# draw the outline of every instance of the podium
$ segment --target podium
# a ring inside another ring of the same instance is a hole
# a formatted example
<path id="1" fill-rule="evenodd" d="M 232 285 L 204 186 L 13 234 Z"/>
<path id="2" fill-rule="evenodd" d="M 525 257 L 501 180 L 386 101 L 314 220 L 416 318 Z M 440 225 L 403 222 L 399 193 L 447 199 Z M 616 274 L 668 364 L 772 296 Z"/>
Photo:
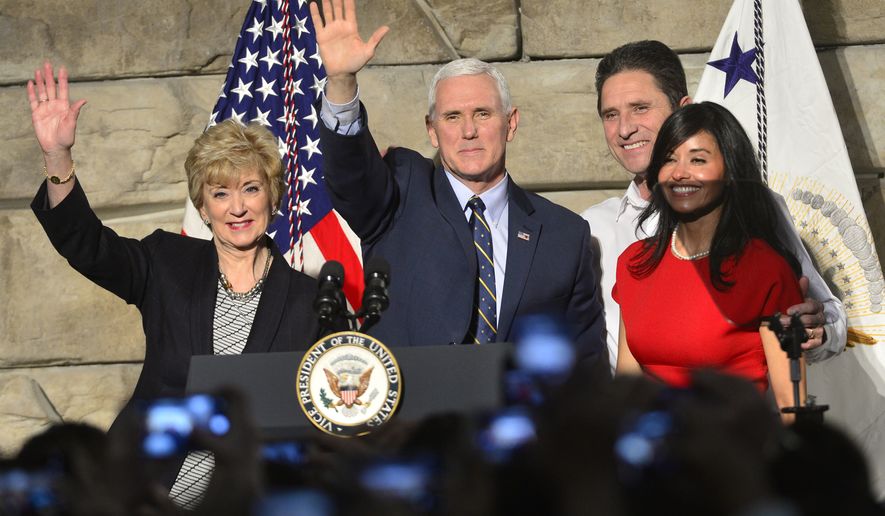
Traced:
<path id="1" fill-rule="evenodd" d="M 502 376 L 513 346 L 503 343 L 480 345 L 445 345 L 390 348 L 399 365 L 402 377 L 402 396 L 394 419 L 416 421 L 431 415 L 448 412 L 476 412 L 493 410 L 502 406 L 504 399 Z M 210 392 L 222 387 L 234 387 L 247 398 L 255 424 L 264 440 L 296 439 L 321 434 L 303 412 L 299 404 L 297 392 L 298 367 L 305 352 L 260 353 L 235 355 L 200 355 L 191 357 L 186 393 Z"/>

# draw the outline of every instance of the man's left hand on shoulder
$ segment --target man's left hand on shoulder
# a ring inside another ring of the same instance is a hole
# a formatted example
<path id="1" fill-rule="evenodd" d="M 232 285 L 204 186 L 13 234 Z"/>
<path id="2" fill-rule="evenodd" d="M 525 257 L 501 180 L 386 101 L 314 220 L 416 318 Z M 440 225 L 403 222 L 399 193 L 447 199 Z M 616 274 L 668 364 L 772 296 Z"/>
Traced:
<path id="1" fill-rule="evenodd" d="M 781 320 L 782 324 L 789 324 L 790 317 L 794 315 L 799 315 L 807 333 L 808 339 L 802 346 L 803 350 L 812 350 L 822 345 L 827 339 L 826 331 L 824 327 L 826 320 L 823 304 L 818 300 L 808 297 L 809 279 L 804 276 L 799 279 L 800 288 L 804 299 L 802 303 L 789 307 Z"/>

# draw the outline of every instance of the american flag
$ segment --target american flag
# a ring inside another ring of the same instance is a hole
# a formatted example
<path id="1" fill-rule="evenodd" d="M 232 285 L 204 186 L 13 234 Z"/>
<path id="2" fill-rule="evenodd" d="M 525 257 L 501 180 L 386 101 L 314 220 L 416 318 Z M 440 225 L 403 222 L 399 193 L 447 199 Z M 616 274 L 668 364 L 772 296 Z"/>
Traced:
<path id="1" fill-rule="evenodd" d="M 314 103 L 322 94 L 326 77 L 315 39 L 315 33 L 306 0 L 253 0 L 237 40 L 231 63 L 217 103 L 212 112 L 207 128 L 222 120 L 233 118 L 243 123 L 255 122 L 264 125 L 276 136 L 285 171 L 286 189 L 280 208 L 267 232 L 293 267 L 316 277 L 325 260 L 338 260 L 345 268 L 344 294 L 354 310 L 360 303 L 363 289 L 361 256 L 358 239 L 333 209 L 325 189 L 317 124 L 322 123 Z M 202 223 L 198 212 L 188 199 L 182 232 L 190 236 L 211 238 L 211 234 Z"/>

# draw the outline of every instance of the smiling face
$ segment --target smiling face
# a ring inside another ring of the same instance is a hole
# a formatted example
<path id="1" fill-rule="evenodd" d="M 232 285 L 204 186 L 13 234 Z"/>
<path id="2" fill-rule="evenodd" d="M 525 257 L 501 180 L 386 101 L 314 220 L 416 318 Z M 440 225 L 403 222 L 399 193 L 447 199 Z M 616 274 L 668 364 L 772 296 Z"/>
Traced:
<path id="1" fill-rule="evenodd" d="M 426 124 L 432 145 L 439 150 L 441 160 L 445 168 L 476 193 L 480 193 L 497 183 L 504 174 L 506 143 L 513 139 L 518 123 L 518 111 L 514 108 L 508 113 L 504 112 L 496 83 L 490 76 L 483 74 L 451 77 L 440 81 L 437 86 L 434 114 L 426 120 Z"/>
<path id="2" fill-rule="evenodd" d="M 701 131 L 687 139 L 668 155 L 658 173 L 658 184 L 668 205 L 683 219 L 695 219 L 720 211 L 725 184 L 725 168 L 724 159 L 716 140 L 709 132 Z"/>
<path id="3" fill-rule="evenodd" d="M 629 70 L 614 74 L 605 81 L 600 92 L 600 110 L 606 141 L 613 156 L 631 174 L 644 174 L 649 164 L 654 143 L 661 126 L 673 110 L 668 97 L 661 91 L 652 75 L 648 72 L 636 70 Z M 689 102 L 688 96 L 682 102 Z"/>
<path id="4" fill-rule="evenodd" d="M 209 220 L 216 244 L 228 250 L 245 251 L 255 249 L 262 240 L 269 224 L 274 210 L 266 181 L 263 176 L 253 169 L 242 173 L 227 184 L 213 184 L 207 183 L 203 185 L 203 200 L 200 212 L 202 217 Z"/>

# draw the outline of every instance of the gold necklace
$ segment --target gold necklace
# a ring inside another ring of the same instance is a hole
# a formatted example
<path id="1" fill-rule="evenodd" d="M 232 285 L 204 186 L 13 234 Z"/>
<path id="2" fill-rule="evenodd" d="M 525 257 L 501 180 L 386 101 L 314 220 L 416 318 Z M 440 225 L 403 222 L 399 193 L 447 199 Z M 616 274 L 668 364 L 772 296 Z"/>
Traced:
<path id="1" fill-rule="evenodd" d="M 246 292 L 240 293 L 233 290 L 230 282 L 222 270 L 219 262 L 219 280 L 227 295 L 232 299 L 240 301 L 249 300 L 262 291 L 270 267 L 272 254 L 269 248 L 267 255 L 262 276 L 251 289 Z"/>

